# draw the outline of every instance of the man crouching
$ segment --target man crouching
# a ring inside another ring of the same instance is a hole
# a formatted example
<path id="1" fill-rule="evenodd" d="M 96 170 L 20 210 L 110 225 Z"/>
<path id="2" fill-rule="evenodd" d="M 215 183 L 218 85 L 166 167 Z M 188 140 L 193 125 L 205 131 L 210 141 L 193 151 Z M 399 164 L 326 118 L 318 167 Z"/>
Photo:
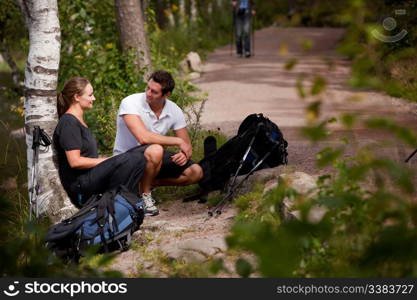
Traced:
<path id="1" fill-rule="evenodd" d="M 188 185 L 196 183 L 203 177 L 203 171 L 199 165 L 190 160 L 192 153 L 192 147 L 186 126 L 186 122 L 183 111 L 173 102 L 168 99 L 175 86 L 175 82 L 170 73 L 160 70 L 154 72 L 149 78 L 145 92 L 131 95 L 123 99 L 120 105 L 117 120 L 117 127 L 116 138 L 113 153 L 119 154 L 139 145 L 143 145 L 144 155 L 147 161 L 143 178 L 141 182 L 142 197 L 145 203 L 145 214 L 154 216 L 159 213 L 151 193 L 151 188 L 156 186 L 177 185 Z M 164 150 L 162 146 L 175 146 L 179 148 L 179 152 L 173 153 Z M 164 135 L 171 129 L 175 132 L 175 137 Z"/>

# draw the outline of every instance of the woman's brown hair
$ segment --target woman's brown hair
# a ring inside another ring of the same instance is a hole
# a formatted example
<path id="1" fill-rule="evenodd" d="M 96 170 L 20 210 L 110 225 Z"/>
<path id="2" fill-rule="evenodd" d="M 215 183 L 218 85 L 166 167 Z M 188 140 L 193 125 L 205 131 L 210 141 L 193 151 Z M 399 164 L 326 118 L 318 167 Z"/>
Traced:
<path id="1" fill-rule="evenodd" d="M 57 96 L 57 106 L 58 114 L 59 118 L 67 111 L 73 102 L 75 95 L 81 95 L 86 86 L 90 83 L 88 79 L 81 77 L 73 77 L 66 81 L 62 90 Z"/>

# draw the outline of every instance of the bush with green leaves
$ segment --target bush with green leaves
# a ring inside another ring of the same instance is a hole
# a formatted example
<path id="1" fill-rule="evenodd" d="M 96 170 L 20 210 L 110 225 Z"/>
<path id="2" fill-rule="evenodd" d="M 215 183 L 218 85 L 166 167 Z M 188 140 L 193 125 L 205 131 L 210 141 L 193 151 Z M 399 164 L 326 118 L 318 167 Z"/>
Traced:
<path id="1" fill-rule="evenodd" d="M 347 32 L 339 52 L 353 60 L 352 76 L 351 81 L 352 86 L 362 88 L 374 88 L 385 91 L 390 95 L 416 101 L 417 85 L 415 81 L 417 61 L 415 47 L 417 41 L 416 22 L 414 16 L 417 11 L 417 2 L 410 0 L 390 1 L 351 0 L 340 15 L 341 20 L 347 25 Z M 394 42 L 385 42 L 377 35 L 384 35 L 389 39 L 401 34 L 402 29 L 408 33 Z M 392 30 L 386 30 L 387 26 L 384 22 L 391 22 L 391 26 L 395 25 Z"/>
<path id="2" fill-rule="evenodd" d="M 63 87 L 64 81 L 73 76 L 82 76 L 90 79 L 94 88 L 96 97 L 95 108 L 87 114 L 87 122 L 93 129 L 102 152 L 111 153 L 115 134 L 115 119 L 120 101 L 127 96 L 144 90 L 145 84 L 142 79 L 144 73 L 135 71 L 133 60 L 133 55 L 125 55 L 120 51 L 115 13 L 114 2 L 109 0 L 101 1 L 59 1 L 59 13 L 62 35 L 61 59 L 59 77 L 59 87 Z"/>

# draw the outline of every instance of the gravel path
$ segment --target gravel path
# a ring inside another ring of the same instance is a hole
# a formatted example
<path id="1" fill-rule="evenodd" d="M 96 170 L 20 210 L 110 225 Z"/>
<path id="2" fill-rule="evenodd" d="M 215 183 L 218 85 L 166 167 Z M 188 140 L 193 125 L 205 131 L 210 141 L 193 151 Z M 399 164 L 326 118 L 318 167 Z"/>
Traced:
<path id="1" fill-rule="evenodd" d="M 305 107 L 315 99 L 300 99 L 295 87 L 298 78 L 304 75 L 306 83 L 317 74 L 327 79 L 327 90 L 321 98 L 323 101 L 321 118 L 337 117 L 343 113 L 358 112 L 363 118 L 372 116 L 392 118 L 401 124 L 410 128 L 417 129 L 417 105 L 404 100 L 387 96 L 382 93 L 369 91 L 354 91 L 347 86 L 350 69 L 350 62 L 336 53 L 336 47 L 343 34 L 343 29 L 321 28 L 285 28 L 271 27 L 256 32 L 256 49 L 255 56 L 249 59 L 240 58 L 230 55 L 230 47 L 226 46 L 218 49 L 208 56 L 203 76 L 194 83 L 209 95 L 202 118 L 204 128 L 213 129 L 219 128 L 229 136 L 233 136 L 244 117 L 252 113 L 262 113 L 278 124 L 289 144 L 289 163 L 299 171 L 310 173 L 320 173 L 328 170 L 319 170 L 314 166 L 315 159 L 314 154 L 325 146 L 338 144 L 343 136 L 351 139 L 351 146 L 348 150 L 348 155 L 353 154 L 356 146 L 371 142 L 392 141 L 395 145 L 387 145 L 383 150 L 389 156 L 402 161 L 413 149 L 400 144 L 384 132 L 373 131 L 359 125 L 349 133 L 337 124 L 330 125 L 334 131 L 329 140 L 316 145 L 312 144 L 299 134 L 300 127 L 305 126 Z M 291 59 L 296 59 L 299 63 L 290 71 L 286 71 L 284 66 Z M 311 41 L 313 46 L 309 51 L 304 51 L 302 45 L 305 40 Z M 359 97 L 362 101 L 345 101 Z"/>

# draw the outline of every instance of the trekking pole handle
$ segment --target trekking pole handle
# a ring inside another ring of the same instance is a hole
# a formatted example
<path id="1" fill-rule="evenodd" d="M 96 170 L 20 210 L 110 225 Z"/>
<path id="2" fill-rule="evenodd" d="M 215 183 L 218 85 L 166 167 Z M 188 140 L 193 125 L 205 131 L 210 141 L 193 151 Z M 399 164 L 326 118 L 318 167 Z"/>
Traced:
<path id="1" fill-rule="evenodd" d="M 40 128 L 40 126 L 34 126 L 33 133 L 32 149 L 34 149 L 40 146 L 41 145 L 45 147 L 48 147 L 52 143 L 51 139 L 46 133 L 43 129 Z"/>
<path id="2" fill-rule="evenodd" d="M 39 146 L 40 144 L 40 127 L 38 126 L 34 126 L 33 133 L 32 148 L 33 150 Z"/>

